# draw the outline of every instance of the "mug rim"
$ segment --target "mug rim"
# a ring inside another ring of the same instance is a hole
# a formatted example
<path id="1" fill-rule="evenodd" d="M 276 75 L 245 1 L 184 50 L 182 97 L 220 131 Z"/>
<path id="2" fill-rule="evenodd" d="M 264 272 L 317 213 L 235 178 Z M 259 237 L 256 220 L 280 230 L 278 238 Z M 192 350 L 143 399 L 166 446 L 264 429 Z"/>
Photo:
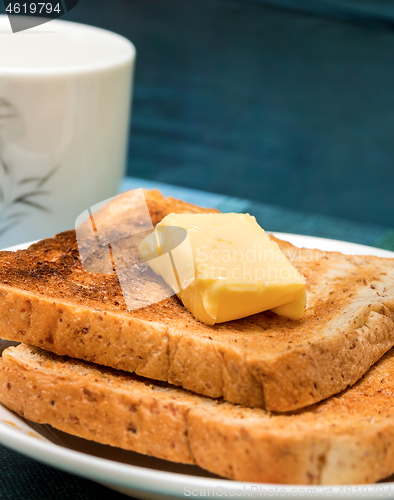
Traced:
<path id="1" fill-rule="evenodd" d="M 19 66 L 2 66 L 0 62 L 0 76 L 12 75 L 15 76 L 24 75 L 33 76 L 52 76 L 68 74 L 81 74 L 111 69 L 131 63 L 135 60 L 136 52 L 134 44 L 127 38 L 119 34 L 106 29 L 86 24 L 56 19 L 50 21 L 48 33 L 54 32 L 52 28 L 57 26 L 61 26 L 63 32 L 71 32 L 75 30 L 84 31 L 111 40 L 119 45 L 122 49 L 119 54 L 106 58 L 101 61 L 88 62 L 65 66 L 58 65 L 48 66 L 25 67 Z M 42 30 L 42 24 L 25 31 L 14 33 L 12 32 L 7 14 L 0 14 L 0 29 L 9 26 L 9 33 L 3 33 L 3 35 L 22 36 L 30 32 L 34 32 L 34 29 Z M 0 31 L 0 42 L 2 35 Z"/>

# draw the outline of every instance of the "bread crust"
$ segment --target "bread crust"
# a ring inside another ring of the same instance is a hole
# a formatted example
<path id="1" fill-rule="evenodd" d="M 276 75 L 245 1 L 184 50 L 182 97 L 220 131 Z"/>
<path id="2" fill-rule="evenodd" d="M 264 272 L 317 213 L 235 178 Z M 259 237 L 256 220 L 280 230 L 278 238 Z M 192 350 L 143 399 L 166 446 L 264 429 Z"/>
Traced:
<path id="1" fill-rule="evenodd" d="M 393 405 L 394 383 L 392 376 L 394 369 L 394 350 L 389 351 L 361 380 L 338 396 L 334 396 L 321 403 L 291 414 L 273 414 L 260 409 L 251 409 L 202 397 L 164 383 L 155 384 L 146 379 L 68 358 L 61 358 L 40 349 L 23 345 L 5 350 L 0 365 L 0 401 L 10 409 L 35 422 L 49 424 L 58 429 L 91 440 L 177 462 L 196 464 L 209 471 L 230 479 L 255 482 L 298 484 L 359 484 L 370 483 L 388 476 L 394 472 L 394 409 Z"/>
<path id="2" fill-rule="evenodd" d="M 394 260 L 367 256 L 349 256 L 338 253 L 296 248 L 288 243 L 277 240 L 280 247 L 307 279 L 308 307 L 301 321 L 295 321 L 267 312 L 223 324 L 208 326 L 196 321 L 175 296 L 141 309 L 128 311 L 115 273 L 92 273 L 82 270 L 74 231 L 68 231 L 17 252 L 0 252 L 0 337 L 38 346 L 61 355 L 66 355 L 131 372 L 153 379 L 166 381 L 203 395 L 249 406 L 282 412 L 291 411 L 317 402 L 337 393 L 356 382 L 394 343 Z M 158 192 L 147 192 L 147 202 L 154 224 L 171 212 L 195 212 L 207 210 L 177 200 L 165 198 Z M 109 227 L 115 213 L 123 213 L 129 202 L 126 195 L 119 204 L 107 207 L 103 217 Z M 136 290 L 143 289 L 144 284 L 136 279 Z M 121 233 L 122 223 L 115 229 Z M 143 293 L 154 293 L 149 289 Z"/>

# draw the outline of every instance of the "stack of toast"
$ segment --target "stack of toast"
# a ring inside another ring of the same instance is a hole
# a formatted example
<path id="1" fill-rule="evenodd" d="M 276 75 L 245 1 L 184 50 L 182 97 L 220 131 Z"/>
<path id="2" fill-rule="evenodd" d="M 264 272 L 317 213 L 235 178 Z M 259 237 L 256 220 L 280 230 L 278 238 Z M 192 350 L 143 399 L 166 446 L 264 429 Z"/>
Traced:
<path id="1" fill-rule="evenodd" d="M 394 260 L 297 248 L 284 241 L 276 240 L 283 252 L 307 280 L 308 305 L 302 320 L 291 320 L 269 311 L 231 322 L 208 326 L 197 321 L 175 296 L 128 311 L 115 271 L 101 272 L 86 271 L 81 263 L 75 231 L 68 231 L 17 252 L 0 252 L 0 338 L 22 343 L 4 350 L 0 366 L 0 402 L 26 418 L 84 438 L 176 462 L 194 464 L 223 477 L 242 481 L 296 484 L 342 484 L 375 482 L 394 473 L 394 350 L 390 350 L 394 345 Z M 153 226 L 169 213 L 195 213 L 211 211 L 171 198 L 165 198 L 157 191 L 146 191 L 145 196 Z M 101 210 L 102 220 L 116 238 L 133 207 L 133 192 L 128 192 L 116 198 Z M 139 268 L 135 280 L 135 298 L 155 294 L 155 275 L 151 276 L 148 289 L 139 278 L 143 265 L 145 273 L 151 272 L 136 253 L 125 249 L 124 256 L 131 270 Z"/>

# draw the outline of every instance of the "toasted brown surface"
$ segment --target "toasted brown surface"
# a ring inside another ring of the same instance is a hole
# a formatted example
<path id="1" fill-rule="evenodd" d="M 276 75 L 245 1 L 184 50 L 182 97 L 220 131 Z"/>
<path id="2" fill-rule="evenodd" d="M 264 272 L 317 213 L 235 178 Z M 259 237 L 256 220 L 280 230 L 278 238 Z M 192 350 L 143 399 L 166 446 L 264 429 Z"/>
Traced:
<path id="1" fill-rule="evenodd" d="M 388 476 L 394 472 L 394 350 L 390 351 L 356 384 L 342 393 L 323 402 L 292 414 L 274 415 L 260 409 L 251 409 L 202 397 L 163 383 L 155 384 L 150 380 L 68 358 L 61 358 L 39 349 L 23 345 L 5 350 L 0 365 L 0 402 L 33 422 L 50 424 L 56 428 L 87 439 L 177 462 L 196 464 L 212 472 L 231 479 L 256 482 L 299 484 L 359 484 L 373 482 Z"/>
<path id="2" fill-rule="evenodd" d="M 289 411 L 317 402 L 354 384 L 394 343 L 394 260 L 367 256 L 348 256 L 337 253 L 299 249 L 285 242 L 278 241 L 281 248 L 307 279 L 308 307 L 302 320 L 294 321 L 268 312 L 231 322 L 210 326 L 197 322 L 175 296 L 144 308 L 128 311 L 115 273 L 93 273 L 82 270 L 74 231 L 69 231 L 33 245 L 27 250 L 15 252 L 0 252 L 0 337 L 36 345 L 61 355 L 66 355 L 128 371 L 157 380 L 163 380 L 210 397 L 222 397 L 229 401 L 276 411 Z M 152 280 L 148 288 L 138 271 L 134 280 L 135 299 L 154 296 L 163 284 L 135 254 L 128 249 L 123 253 L 131 271 L 138 269 L 150 274 Z M 154 224 L 171 211 L 182 212 L 204 210 L 177 200 L 163 198 L 157 191 L 147 192 L 147 201 Z M 122 231 L 116 215 L 129 205 L 126 195 L 122 202 L 106 208 L 102 218 L 106 225 Z"/>

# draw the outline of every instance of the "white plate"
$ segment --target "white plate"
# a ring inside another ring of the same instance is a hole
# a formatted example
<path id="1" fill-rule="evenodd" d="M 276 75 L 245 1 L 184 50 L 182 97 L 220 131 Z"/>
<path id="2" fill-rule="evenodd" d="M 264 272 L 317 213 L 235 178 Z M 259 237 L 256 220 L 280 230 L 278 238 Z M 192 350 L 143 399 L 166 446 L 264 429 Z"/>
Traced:
<path id="1" fill-rule="evenodd" d="M 340 487 L 290 486 L 236 482 L 219 478 L 195 466 L 180 465 L 84 440 L 56 430 L 47 425 L 34 424 L 16 415 L 0 405 L 0 443 L 47 464 L 101 483 L 126 494 L 143 499 L 218 497 L 249 497 L 247 498 L 310 496 L 317 498 L 331 496 L 335 498 L 353 497 L 374 498 L 388 498 L 394 495 L 394 476 L 376 485 Z M 394 257 L 393 252 L 351 243 L 306 236 L 278 233 L 273 233 L 278 237 L 289 241 L 296 245 L 330 251 L 334 250 L 349 254 L 367 254 L 385 257 Z M 25 244 L 17 248 L 26 248 Z M 2 340 L 3 345 L 10 344 Z"/>

